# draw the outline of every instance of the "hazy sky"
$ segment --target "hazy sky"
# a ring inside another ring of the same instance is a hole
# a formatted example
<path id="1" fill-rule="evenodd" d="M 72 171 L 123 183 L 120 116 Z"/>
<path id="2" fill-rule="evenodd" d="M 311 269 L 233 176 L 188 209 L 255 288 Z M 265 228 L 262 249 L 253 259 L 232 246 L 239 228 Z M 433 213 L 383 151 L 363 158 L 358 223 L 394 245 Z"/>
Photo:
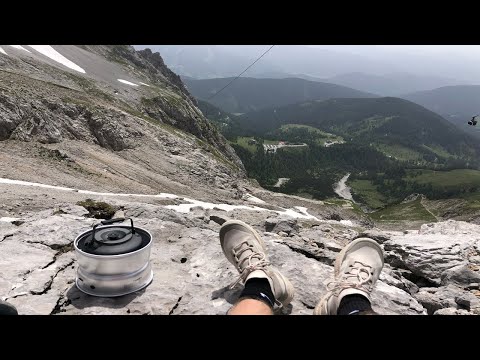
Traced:
<path id="1" fill-rule="evenodd" d="M 363 47 L 367 48 L 371 47 L 378 48 L 387 49 L 395 51 L 405 51 L 412 50 L 416 51 L 424 49 L 429 51 L 436 52 L 449 51 L 453 50 L 455 51 L 459 50 L 466 51 L 471 51 L 480 48 L 480 45 L 308 45 L 314 47 L 331 48 L 350 47 L 354 48 L 355 47 L 361 48 Z"/>
<path id="2" fill-rule="evenodd" d="M 272 72 L 281 69 L 294 74 L 300 74 L 313 75 L 319 77 L 328 77 L 342 73 L 355 72 L 361 72 L 378 75 L 386 74 L 394 72 L 402 72 L 426 76 L 432 76 L 455 79 L 465 83 L 480 83 L 480 45 L 305 45 L 294 46 L 282 45 L 276 45 L 255 67 L 249 74 L 263 66 L 271 65 Z M 248 62 L 255 59 L 270 47 L 270 45 L 220 45 L 214 46 L 247 59 L 235 65 L 231 58 L 224 58 L 218 57 L 218 66 L 232 64 L 232 70 L 230 76 L 236 72 L 241 71 Z M 179 64 L 170 62 L 176 55 L 172 51 L 170 55 L 164 52 L 167 64 L 174 66 Z M 196 58 L 208 62 L 210 58 L 196 53 L 192 57 L 192 61 Z M 309 53 L 306 47 L 325 51 Z M 191 67 L 185 63 L 182 68 L 188 71 Z M 313 67 L 318 63 L 317 70 Z M 222 59 L 225 64 L 221 63 Z"/>
<path id="3" fill-rule="evenodd" d="M 371 51 L 384 51 L 405 53 L 432 54 L 450 53 L 453 54 L 455 53 L 465 55 L 480 56 L 480 45 L 307 45 L 307 46 L 339 51 L 354 51 L 363 53 Z M 144 48 L 153 45 L 134 45 L 139 48 Z M 252 45 L 252 47 L 261 48 L 261 45 Z M 269 45 L 262 45 L 268 50 Z"/>
<path id="4" fill-rule="evenodd" d="M 450 55 L 480 57 L 480 45 L 306 45 L 310 47 L 319 48 L 337 51 L 342 51 L 359 54 L 367 56 L 378 52 L 387 53 L 407 54 L 412 55 L 432 55 L 436 56 L 441 55 Z M 261 51 L 263 46 L 267 50 L 271 45 L 252 45 L 251 47 Z M 134 45 L 139 48 L 144 48 L 152 45 Z M 237 47 L 245 48 L 245 45 Z M 231 45 L 227 47 L 232 47 Z"/>
<path id="5" fill-rule="evenodd" d="M 359 55 L 363 57 L 393 64 L 413 73 L 420 74 L 449 77 L 476 82 L 480 82 L 480 45 L 308 45 L 312 47 Z"/>
<path id="6" fill-rule="evenodd" d="M 478 56 L 480 55 L 480 45 L 308 45 L 314 47 L 332 50 L 341 51 L 358 52 L 364 54 L 370 51 L 384 51 L 400 53 L 418 54 L 427 55 L 452 54 Z"/>

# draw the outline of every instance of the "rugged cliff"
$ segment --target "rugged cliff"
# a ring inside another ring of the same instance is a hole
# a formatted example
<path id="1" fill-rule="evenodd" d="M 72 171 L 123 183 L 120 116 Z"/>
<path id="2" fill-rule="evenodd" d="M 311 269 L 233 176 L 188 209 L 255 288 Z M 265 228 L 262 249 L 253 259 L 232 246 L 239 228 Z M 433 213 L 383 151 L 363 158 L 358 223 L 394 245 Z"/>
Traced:
<path id="1" fill-rule="evenodd" d="M 52 167 L 45 155 L 45 149 L 59 151 L 76 166 L 69 169 L 78 170 L 71 180 L 55 181 L 65 185 L 78 186 L 75 181 L 84 177 L 105 177 L 105 168 L 122 166 L 116 169 L 120 183 L 127 168 L 137 168 L 128 178 L 141 186 L 145 185 L 144 177 L 151 178 L 149 186 L 151 191 L 166 190 L 164 182 L 178 182 L 180 186 L 210 188 L 214 187 L 227 188 L 237 180 L 245 177 L 243 166 L 233 150 L 203 115 L 179 78 L 165 66 L 160 55 L 147 50 L 138 52 L 129 46 L 55 46 L 40 52 L 33 46 L 18 48 L 3 46 L 7 55 L 0 53 L 0 146 L 4 167 L 0 176 L 32 181 L 37 174 L 35 167 L 49 169 L 47 177 L 63 179 L 68 169 Z M 91 164 L 92 156 L 85 153 L 86 149 L 103 155 L 103 165 Z M 166 171 L 173 161 L 175 170 Z M 154 179 L 160 175 L 164 176 L 164 180 Z"/>

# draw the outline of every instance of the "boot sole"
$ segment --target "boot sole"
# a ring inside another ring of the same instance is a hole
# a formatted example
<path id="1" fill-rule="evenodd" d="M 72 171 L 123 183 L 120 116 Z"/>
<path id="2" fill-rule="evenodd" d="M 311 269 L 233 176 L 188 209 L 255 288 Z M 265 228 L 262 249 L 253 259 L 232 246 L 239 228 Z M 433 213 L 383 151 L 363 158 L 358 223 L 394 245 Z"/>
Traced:
<path id="1" fill-rule="evenodd" d="M 350 243 L 345 247 L 342 250 L 337 257 L 335 262 L 334 271 L 335 277 L 339 275 L 341 265 L 346 256 L 347 252 L 353 248 L 356 248 L 360 246 L 356 246 L 361 243 L 370 244 L 374 245 L 375 246 L 370 246 L 378 249 L 381 255 L 382 261 L 382 268 L 384 264 L 384 256 L 383 251 L 379 245 L 378 243 L 371 239 L 367 238 L 358 238 Z"/>
<path id="2" fill-rule="evenodd" d="M 379 249 L 382 255 L 382 267 L 384 264 L 384 258 L 383 251 L 380 247 L 378 243 L 371 239 L 367 238 L 359 238 L 346 245 L 342 250 L 337 256 L 334 267 L 334 276 L 337 277 L 339 273 L 341 265 L 346 256 L 346 253 L 350 250 L 355 247 L 360 243 L 367 243 L 372 244 Z M 316 315 L 328 315 L 328 308 L 327 304 L 330 297 L 328 292 L 320 301 L 315 308 L 313 314 Z"/>
<path id="3" fill-rule="evenodd" d="M 250 226 L 244 222 L 239 220 L 229 220 L 224 223 L 220 229 L 219 233 L 221 246 L 222 247 L 222 251 L 227 258 L 228 260 L 228 257 L 224 250 L 223 241 L 224 243 L 224 236 L 222 235 L 222 231 L 230 225 L 239 225 L 247 229 L 255 238 L 259 243 L 261 246 L 263 251 L 266 252 L 265 244 L 259 235 L 257 231 Z M 235 264 L 230 261 L 234 266 Z"/>

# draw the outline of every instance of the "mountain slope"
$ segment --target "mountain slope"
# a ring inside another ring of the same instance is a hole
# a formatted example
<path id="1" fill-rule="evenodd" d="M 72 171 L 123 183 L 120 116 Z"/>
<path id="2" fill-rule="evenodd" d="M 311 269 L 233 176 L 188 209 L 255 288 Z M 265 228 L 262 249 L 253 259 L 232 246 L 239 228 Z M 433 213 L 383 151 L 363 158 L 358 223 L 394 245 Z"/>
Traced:
<path id="1" fill-rule="evenodd" d="M 466 85 L 462 86 L 447 86 L 432 90 L 418 92 L 402 95 L 401 97 L 416 103 L 424 107 L 441 115 L 446 119 L 475 136 L 480 137 L 480 129 L 475 128 L 468 126 L 467 122 L 475 115 L 480 114 L 480 86 L 472 85 Z"/>
<path id="2" fill-rule="evenodd" d="M 233 113 L 244 113 L 258 110 L 270 107 L 281 106 L 312 100 L 323 100 L 331 98 L 362 98 L 375 97 L 376 95 L 337 85 L 294 78 L 280 79 L 267 79 L 239 78 L 213 98 L 209 99 L 213 95 L 234 79 L 232 78 L 221 78 L 219 79 L 191 80 L 185 80 L 188 89 L 192 95 L 199 99 L 205 100 L 225 111 Z"/>
<path id="3" fill-rule="evenodd" d="M 414 103 L 402 99 L 388 98 L 358 99 L 335 99 L 309 102 L 272 109 L 267 109 L 243 115 L 237 118 L 241 126 L 248 132 L 260 135 L 267 133 L 280 127 L 285 124 L 298 124 L 309 125 L 343 137 L 348 141 L 360 141 L 364 143 L 389 144 L 399 144 L 406 147 L 420 150 L 426 146 L 434 149 L 441 148 L 450 154 L 470 158 L 480 153 L 479 145 L 473 138 L 461 132 L 454 126 L 440 116 Z"/>
<path id="4" fill-rule="evenodd" d="M 66 186 L 82 188 L 85 183 L 92 183 L 95 189 L 158 191 L 179 188 L 185 193 L 202 188 L 213 191 L 212 185 L 222 188 L 230 187 L 236 179 L 244 177 L 243 165 L 227 142 L 203 115 L 177 75 L 165 66 L 160 55 L 149 50 L 136 51 L 130 46 L 85 46 L 21 47 L 2 46 L 0 57 L 0 148 L 3 164 L 0 177 L 42 182 L 61 183 Z"/>
<path id="5" fill-rule="evenodd" d="M 207 102 L 202 100 L 198 100 L 198 106 L 206 118 L 220 126 L 223 124 L 227 124 L 231 123 L 232 119 L 235 116 L 227 112 L 223 111 L 217 107 Z"/>

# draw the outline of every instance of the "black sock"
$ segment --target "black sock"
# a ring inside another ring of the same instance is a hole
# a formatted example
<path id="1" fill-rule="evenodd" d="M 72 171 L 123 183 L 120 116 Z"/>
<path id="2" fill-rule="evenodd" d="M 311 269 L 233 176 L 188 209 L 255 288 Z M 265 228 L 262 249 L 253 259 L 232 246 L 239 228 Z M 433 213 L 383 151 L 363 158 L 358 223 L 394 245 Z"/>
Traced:
<path id="1" fill-rule="evenodd" d="M 250 278 L 245 284 L 244 289 L 240 295 L 240 298 L 249 298 L 261 301 L 265 303 L 273 309 L 275 302 L 275 298 L 268 280 L 264 278 Z"/>
<path id="2" fill-rule="evenodd" d="M 364 311 L 372 310 L 370 301 L 364 296 L 356 294 L 352 295 L 348 295 L 344 297 L 341 301 L 337 311 L 337 315 L 357 315 Z"/>

